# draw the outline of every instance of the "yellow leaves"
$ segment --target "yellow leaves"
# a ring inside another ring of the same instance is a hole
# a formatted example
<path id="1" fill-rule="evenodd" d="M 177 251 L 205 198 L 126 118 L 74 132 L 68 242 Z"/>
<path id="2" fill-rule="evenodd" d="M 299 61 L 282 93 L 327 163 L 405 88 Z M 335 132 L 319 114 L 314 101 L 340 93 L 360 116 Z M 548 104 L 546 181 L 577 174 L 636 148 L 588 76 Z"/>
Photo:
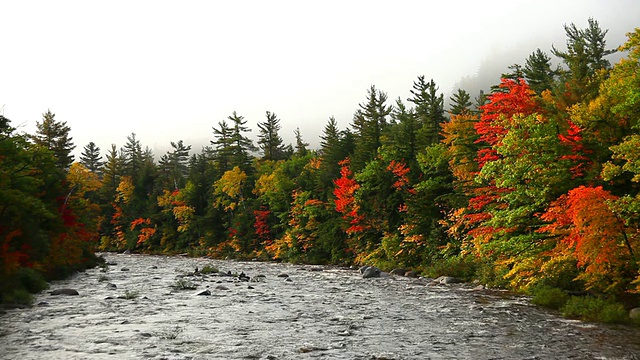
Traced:
<path id="1" fill-rule="evenodd" d="M 225 211 L 233 211 L 239 203 L 243 201 L 242 190 L 245 180 L 246 182 L 247 177 L 246 173 L 236 166 L 231 170 L 225 172 L 221 178 L 213 184 L 214 192 L 216 196 L 216 200 L 215 204 L 223 207 Z"/>
<path id="2" fill-rule="evenodd" d="M 165 190 L 162 195 L 158 196 L 157 201 L 158 205 L 163 208 L 163 213 L 171 213 L 178 222 L 179 224 L 177 231 L 182 232 L 188 230 L 191 221 L 194 217 L 195 213 L 195 209 L 191 206 L 187 205 L 183 198 L 185 189 L 181 190 L 176 190 L 172 192 Z"/>
<path id="3" fill-rule="evenodd" d="M 275 172 L 268 174 L 262 174 L 258 179 L 255 184 L 254 188 L 253 193 L 259 197 L 271 192 L 277 192 L 276 176 Z"/>
<path id="4" fill-rule="evenodd" d="M 86 192 L 95 191 L 99 189 L 101 185 L 100 180 L 97 175 L 86 168 L 86 167 L 79 163 L 75 162 L 71 166 L 69 171 L 67 175 L 67 180 L 72 188 L 75 188 L 75 193 L 79 196 L 83 196 Z"/>
<path id="5" fill-rule="evenodd" d="M 116 190 L 116 201 L 121 201 L 126 204 L 129 204 L 132 199 L 135 188 L 131 176 L 123 176 Z"/>

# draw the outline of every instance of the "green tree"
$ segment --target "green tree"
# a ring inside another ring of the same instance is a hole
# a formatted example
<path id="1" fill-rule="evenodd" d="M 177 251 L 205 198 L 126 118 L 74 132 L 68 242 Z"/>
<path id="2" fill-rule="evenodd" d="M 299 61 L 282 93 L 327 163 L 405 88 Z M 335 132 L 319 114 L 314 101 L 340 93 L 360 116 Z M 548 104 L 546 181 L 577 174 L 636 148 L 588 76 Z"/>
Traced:
<path id="1" fill-rule="evenodd" d="M 83 149 L 80 158 L 80 163 L 84 165 L 88 170 L 98 175 L 101 175 L 102 165 L 103 167 L 104 163 L 100 154 L 100 148 L 96 146 L 95 142 L 89 142 Z"/>
<path id="2" fill-rule="evenodd" d="M 526 60 L 525 66 L 523 70 L 524 76 L 529 85 L 537 94 L 541 94 L 545 90 L 549 90 L 553 88 L 558 71 L 551 68 L 551 58 L 545 53 L 539 49 L 538 49 L 530 55 Z"/>
<path id="3" fill-rule="evenodd" d="M 294 129 L 294 133 L 296 141 L 295 151 L 295 155 L 300 156 L 304 156 L 310 151 L 306 148 L 309 146 L 309 143 L 304 142 L 299 128 Z"/>
<path id="4" fill-rule="evenodd" d="M 449 112 L 454 115 L 458 115 L 469 112 L 472 106 L 470 94 L 463 89 L 458 89 L 456 93 L 451 96 L 450 99 L 451 103 Z"/>
<path id="5" fill-rule="evenodd" d="M 70 136 L 70 129 L 66 124 L 66 122 L 62 122 L 55 120 L 55 115 L 49 110 L 43 114 L 42 122 L 36 122 L 37 132 L 32 138 L 35 144 L 42 146 L 50 150 L 55 156 L 57 165 L 60 169 L 67 170 L 74 161 L 74 157 L 71 153 L 75 147 Z"/>
<path id="6" fill-rule="evenodd" d="M 382 136 L 388 125 L 388 117 L 392 111 L 392 107 L 385 104 L 388 98 L 387 94 L 377 89 L 372 85 L 367 93 L 367 102 L 359 104 L 360 109 L 355 112 L 352 125 L 353 126 L 356 140 L 356 149 L 353 158 L 352 166 L 357 170 L 363 168 L 367 162 L 375 158 L 378 149 L 382 144 Z"/>
<path id="7" fill-rule="evenodd" d="M 266 121 L 258 123 L 259 132 L 258 139 L 259 148 L 262 150 L 263 154 L 262 160 L 281 160 L 285 158 L 285 148 L 283 144 L 283 140 L 278 133 L 281 128 L 280 123 L 280 119 L 277 118 L 276 114 L 268 111 L 266 113 Z"/>
<path id="8" fill-rule="evenodd" d="M 182 140 L 180 140 L 176 143 L 171 141 L 172 150 L 167 152 L 166 154 L 162 156 L 159 162 L 159 170 L 166 182 L 168 182 L 172 189 L 182 189 L 186 184 L 186 178 L 188 171 L 189 152 L 191 151 L 191 145 L 185 146 Z"/>
<path id="9" fill-rule="evenodd" d="M 420 148 L 425 148 L 430 145 L 439 143 L 441 139 L 441 126 L 446 120 L 444 108 L 444 96 L 442 93 L 438 94 L 439 89 L 432 78 L 429 82 L 425 82 L 425 78 L 422 74 L 414 83 L 411 91 L 412 97 L 407 100 L 411 102 L 415 105 L 415 111 L 422 127 L 419 140 Z"/>

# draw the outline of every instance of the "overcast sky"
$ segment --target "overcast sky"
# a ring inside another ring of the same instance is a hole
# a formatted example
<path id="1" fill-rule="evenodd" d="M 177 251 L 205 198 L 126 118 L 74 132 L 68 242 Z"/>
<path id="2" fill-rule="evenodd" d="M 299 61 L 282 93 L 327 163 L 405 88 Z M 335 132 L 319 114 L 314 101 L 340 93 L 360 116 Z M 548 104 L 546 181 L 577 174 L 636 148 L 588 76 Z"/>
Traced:
<path id="1" fill-rule="evenodd" d="M 359 103 L 364 102 L 367 90 L 373 83 L 392 99 L 409 97 L 412 84 L 419 74 L 434 79 L 447 98 L 461 78 L 475 75 L 482 65 L 523 63 L 525 57 L 539 47 L 548 53 L 552 45 L 565 50 L 563 24 L 573 23 L 583 29 L 592 16 L 609 32 L 607 39 L 611 47 L 621 45 L 627 33 L 640 25 L 640 1 L 635 0 L 423 1 L 7 1 L 0 1 L 0 109 L 22 131 L 33 133 L 44 112 L 51 108 L 59 121 L 66 121 L 77 148 L 76 155 L 92 140 L 105 152 L 113 142 L 120 148 L 132 132 L 159 157 L 173 141 L 183 140 L 197 152 L 213 138 L 212 127 L 235 111 L 247 118 L 256 138 L 258 122 L 265 121 L 265 111 L 275 112 L 281 120 L 281 135 L 287 143 L 293 142 L 293 129 L 300 127 L 303 138 L 315 147 L 327 119 L 333 114 L 342 128 L 347 128 Z"/>

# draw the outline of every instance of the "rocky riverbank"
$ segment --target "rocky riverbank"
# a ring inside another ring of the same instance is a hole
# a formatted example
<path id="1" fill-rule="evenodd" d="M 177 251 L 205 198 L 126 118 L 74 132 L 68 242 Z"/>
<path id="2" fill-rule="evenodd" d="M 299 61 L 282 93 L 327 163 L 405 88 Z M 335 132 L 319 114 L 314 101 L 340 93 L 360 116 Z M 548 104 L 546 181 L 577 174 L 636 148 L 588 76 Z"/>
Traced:
<path id="1" fill-rule="evenodd" d="M 366 278 L 357 270 L 330 267 L 250 262 L 221 261 L 175 257 L 105 254 L 108 266 L 83 272 L 67 280 L 53 283 L 51 289 L 37 297 L 36 306 L 26 309 L 12 309 L 0 317 L 0 346 L 3 358 L 16 359 L 145 359 L 446 359 L 638 359 L 640 352 L 640 330 L 621 326 L 608 326 L 568 320 L 529 304 L 528 299 L 503 292 L 483 289 L 471 284 L 450 283 L 445 278 L 437 281 L 392 274 Z"/>

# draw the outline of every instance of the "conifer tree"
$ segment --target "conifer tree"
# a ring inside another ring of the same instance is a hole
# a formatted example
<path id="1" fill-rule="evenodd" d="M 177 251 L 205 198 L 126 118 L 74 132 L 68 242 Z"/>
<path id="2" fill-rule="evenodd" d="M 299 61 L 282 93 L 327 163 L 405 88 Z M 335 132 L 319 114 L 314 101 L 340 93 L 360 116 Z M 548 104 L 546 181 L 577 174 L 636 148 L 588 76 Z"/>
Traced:
<path id="1" fill-rule="evenodd" d="M 281 137 L 278 133 L 281 128 L 280 123 L 280 119 L 277 118 L 276 114 L 268 111 L 266 113 L 266 121 L 257 124 L 260 132 L 258 136 L 258 144 L 263 153 L 262 160 L 281 160 L 285 159 L 285 154 L 286 150 Z"/>
<path id="2" fill-rule="evenodd" d="M 300 131 L 299 127 L 294 130 L 295 137 L 296 139 L 295 154 L 299 156 L 304 156 L 310 151 L 306 148 L 309 146 L 309 143 L 304 142 L 301 134 Z"/>
<path id="3" fill-rule="evenodd" d="M 527 58 L 523 71 L 525 80 L 527 81 L 532 90 L 534 90 L 537 94 L 541 94 L 545 90 L 552 89 L 558 70 L 553 70 L 551 67 L 551 58 L 545 53 L 539 49 L 538 49 Z"/>
<path id="4" fill-rule="evenodd" d="M 470 94 L 463 89 L 458 89 L 456 93 L 453 94 L 450 98 L 451 103 L 449 112 L 454 115 L 460 115 L 465 113 L 470 112 L 471 106 L 472 106 Z"/>
<path id="5" fill-rule="evenodd" d="M 104 163 L 100 154 L 100 148 L 96 146 L 95 142 L 89 142 L 83 149 L 80 158 L 80 163 L 84 165 L 88 170 L 96 174 L 100 175 L 102 167 Z"/>
<path id="6" fill-rule="evenodd" d="M 355 172 L 363 168 L 366 163 L 375 158 L 378 149 L 382 144 L 381 138 L 388 125 L 387 118 L 392 111 L 392 107 L 385 104 L 388 98 L 387 94 L 377 89 L 372 85 L 367 93 L 367 102 L 359 104 L 360 109 L 355 112 L 352 126 L 354 130 L 356 138 L 356 149 L 352 165 Z"/>
<path id="7" fill-rule="evenodd" d="M 55 120 L 55 115 L 49 110 L 43 114 L 42 122 L 36 122 L 37 132 L 32 138 L 35 143 L 48 149 L 53 153 L 56 160 L 56 165 L 61 169 L 67 171 L 74 160 L 74 156 L 71 153 L 75 147 L 70 136 L 70 129 L 66 124 L 66 122 L 62 122 Z"/>
<path id="8" fill-rule="evenodd" d="M 425 148 L 430 145 L 438 143 L 441 139 L 441 129 L 442 123 L 446 121 L 444 110 L 444 95 L 437 93 L 439 89 L 432 78 L 429 82 L 425 82 L 425 78 L 422 74 L 414 83 L 411 93 L 414 97 L 407 99 L 415 105 L 415 111 L 422 127 L 419 142 L 421 148 Z"/>

